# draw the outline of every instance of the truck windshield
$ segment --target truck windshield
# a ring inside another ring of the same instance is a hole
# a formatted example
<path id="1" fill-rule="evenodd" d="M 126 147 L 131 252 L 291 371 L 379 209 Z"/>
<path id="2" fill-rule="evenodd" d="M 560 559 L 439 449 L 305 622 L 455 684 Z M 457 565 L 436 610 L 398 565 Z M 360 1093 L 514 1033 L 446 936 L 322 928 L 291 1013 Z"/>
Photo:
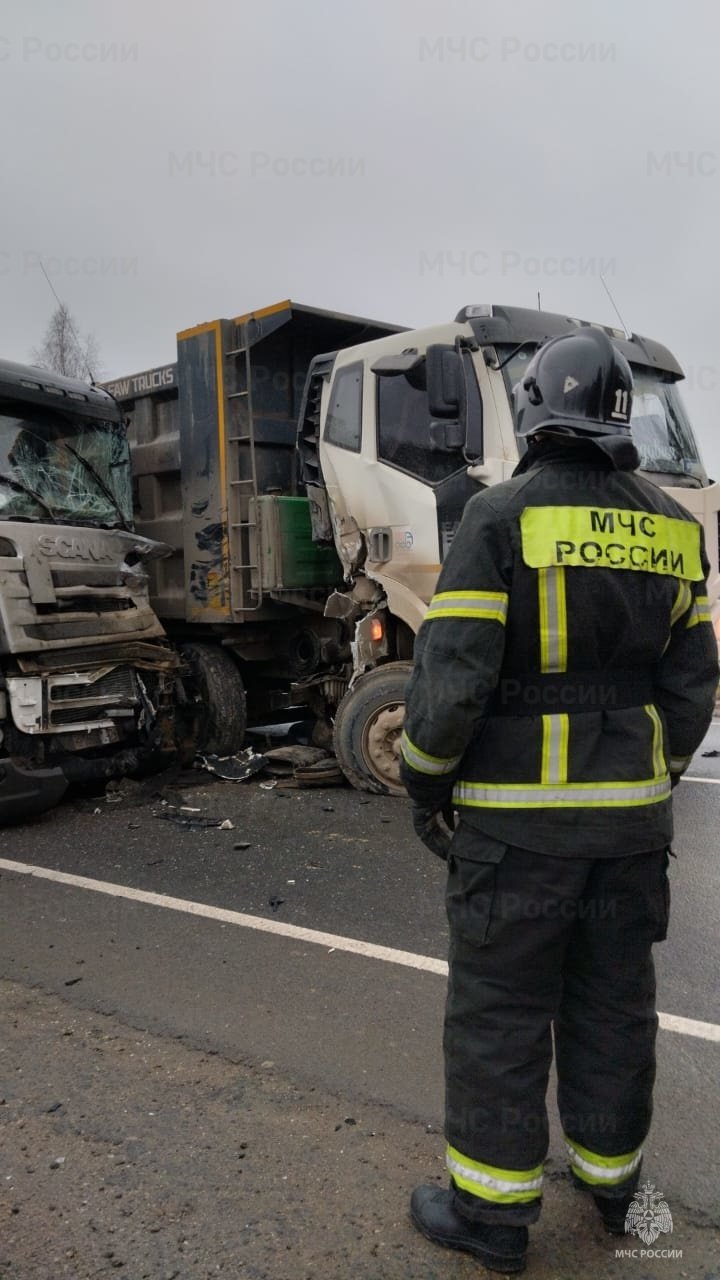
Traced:
<path id="1" fill-rule="evenodd" d="M 132 519 L 132 485 L 129 452 L 124 430 L 119 423 L 81 418 L 20 403 L 4 401 L 0 405 L 0 519 L 39 520 L 108 527 L 129 527 Z"/>
<path id="2" fill-rule="evenodd" d="M 707 480 L 689 419 L 675 382 L 663 380 L 661 376 L 636 366 L 633 370 L 634 392 L 631 425 L 633 439 L 640 455 L 641 470 L 662 474 L 685 475 L 704 485 Z M 503 373 L 508 394 L 523 375 L 534 353 L 534 348 L 527 346 L 515 354 L 504 368 Z M 497 346 L 498 360 L 505 360 L 514 348 Z"/>

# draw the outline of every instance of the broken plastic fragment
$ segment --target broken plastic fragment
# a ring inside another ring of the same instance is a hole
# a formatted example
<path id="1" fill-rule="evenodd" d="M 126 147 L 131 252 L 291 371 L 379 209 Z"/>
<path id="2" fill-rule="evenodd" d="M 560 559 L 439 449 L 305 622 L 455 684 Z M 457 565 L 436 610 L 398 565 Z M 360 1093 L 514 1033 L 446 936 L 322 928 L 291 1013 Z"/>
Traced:
<path id="1" fill-rule="evenodd" d="M 196 759 L 196 763 L 199 767 L 224 780 L 233 781 L 243 781 L 265 768 L 266 764 L 265 756 L 255 753 L 250 747 L 232 756 L 221 757 L 215 754 L 199 755 Z"/>
<path id="2" fill-rule="evenodd" d="M 186 830 L 201 830 L 221 827 L 223 820 L 219 818 L 209 818 L 186 815 L 169 807 L 165 811 L 153 814 L 153 816 L 170 822 Z"/>

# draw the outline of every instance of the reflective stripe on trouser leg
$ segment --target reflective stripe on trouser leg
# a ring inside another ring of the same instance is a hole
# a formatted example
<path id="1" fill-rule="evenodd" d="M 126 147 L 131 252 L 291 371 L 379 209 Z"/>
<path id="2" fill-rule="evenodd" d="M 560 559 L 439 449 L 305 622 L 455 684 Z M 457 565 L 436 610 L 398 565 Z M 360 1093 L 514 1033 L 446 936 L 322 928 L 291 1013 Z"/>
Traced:
<path id="1" fill-rule="evenodd" d="M 591 1186 L 600 1186 L 608 1188 L 626 1182 L 639 1167 L 642 1159 L 642 1146 L 631 1152 L 616 1156 L 602 1156 L 565 1137 L 565 1143 L 573 1171 L 580 1180 Z"/>
<path id="2" fill-rule="evenodd" d="M 456 1187 L 470 1194 L 491 1202 L 495 1205 L 509 1205 L 526 1203 L 540 1197 L 542 1193 L 543 1171 L 542 1163 L 529 1170 L 508 1170 L 485 1164 L 464 1155 L 448 1143 L 446 1155 L 447 1166 Z"/>
<path id="3" fill-rule="evenodd" d="M 552 1053 L 551 1022 L 560 999 L 563 952 L 575 920 L 561 905 L 576 898 L 587 874 L 585 860 L 553 859 L 490 841 L 461 822 L 449 857 L 447 907 L 450 936 L 450 965 L 444 1036 L 446 1100 L 445 1134 L 458 1167 L 450 1167 L 458 1194 L 463 1196 L 462 1213 L 479 1222 L 510 1221 L 527 1224 L 537 1220 L 543 1190 L 538 1182 L 548 1147 L 546 1096 Z"/>
<path id="4" fill-rule="evenodd" d="M 602 859 L 591 862 L 565 955 L 562 995 L 554 1022 L 558 1106 L 564 1134 L 582 1156 L 582 1150 L 607 1159 L 627 1154 L 626 1164 L 641 1149 L 651 1124 L 657 1028 L 653 942 L 664 933 L 667 920 L 666 875 L 667 855 L 663 849 L 648 853 Z"/>

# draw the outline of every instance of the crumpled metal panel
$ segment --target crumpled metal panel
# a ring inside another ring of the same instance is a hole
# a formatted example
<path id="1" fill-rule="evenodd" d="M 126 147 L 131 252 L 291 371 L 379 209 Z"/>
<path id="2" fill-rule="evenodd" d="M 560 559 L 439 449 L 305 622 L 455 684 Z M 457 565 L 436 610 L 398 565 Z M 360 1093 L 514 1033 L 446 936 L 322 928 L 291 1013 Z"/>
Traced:
<path id="1" fill-rule="evenodd" d="M 165 633 L 149 603 L 147 575 L 142 568 L 144 560 L 167 553 L 164 546 L 121 531 L 6 522 L 2 524 L 2 536 L 15 555 L 0 556 L 0 653 L 22 653 L 160 637 Z"/>

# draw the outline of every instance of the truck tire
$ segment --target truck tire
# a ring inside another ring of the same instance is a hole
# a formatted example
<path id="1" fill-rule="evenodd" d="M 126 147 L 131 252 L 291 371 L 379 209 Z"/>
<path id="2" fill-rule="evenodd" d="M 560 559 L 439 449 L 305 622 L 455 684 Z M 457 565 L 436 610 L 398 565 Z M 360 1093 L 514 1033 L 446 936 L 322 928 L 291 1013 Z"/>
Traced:
<path id="1" fill-rule="evenodd" d="M 358 678 L 340 703 L 335 717 L 334 734 L 334 749 L 342 771 L 352 786 L 359 790 L 380 794 L 401 796 L 406 794 L 400 780 L 400 741 L 405 710 L 405 691 L 412 669 L 411 663 L 394 662 L 380 666 Z"/>
<path id="2" fill-rule="evenodd" d="M 245 686 L 238 665 L 230 653 L 218 646 L 205 643 L 189 643 L 181 646 L 180 651 L 189 668 L 190 674 L 185 683 L 189 701 L 193 708 L 191 734 L 194 753 L 213 754 L 224 756 L 235 754 L 243 745 L 247 721 Z"/>

